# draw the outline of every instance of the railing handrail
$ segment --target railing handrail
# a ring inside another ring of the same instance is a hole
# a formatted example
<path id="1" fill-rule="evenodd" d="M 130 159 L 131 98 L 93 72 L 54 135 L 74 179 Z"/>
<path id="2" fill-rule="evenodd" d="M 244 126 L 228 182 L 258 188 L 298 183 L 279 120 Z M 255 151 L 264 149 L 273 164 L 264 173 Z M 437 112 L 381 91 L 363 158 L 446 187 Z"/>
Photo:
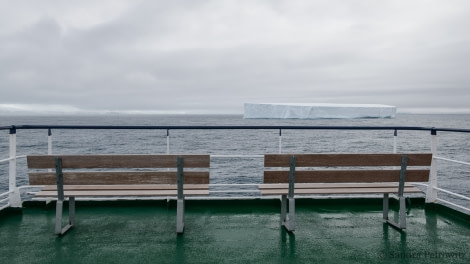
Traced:
<path id="1" fill-rule="evenodd" d="M 29 130 L 30 129 L 172 129 L 206 129 L 210 130 L 219 129 L 227 129 L 231 130 L 236 129 L 251 129 L 255 130 L 262 129 L 295 129 L 306 130 L 310 129 L 329 130 L 404 130 L 440 130 L 442 129 L 431 127 L 405 126 L 316 126 L 294 125 L 14 125 L 1 127 L 0 130 L 21 129 Z M 470 129 L 464 129 L 461 131 L 459 129 L 441 128 L 444 130 L 458 130 L 461 132 L 470 132 Z"/>
<path id="2" fill-rule="evenodd" d="M 11 130 L 22 129 L 26 130 L 33 129 L 130 129 L 141 130 L 139 129 L 160 130 L 225 130 L 223 129 L 232 130 L 241 130 L 246 129 L 250 130 L 273 129 L 280 130 L 278 129 L 291 130 L 400 130 L 433 131 L 451 132 L 470 133 L 470 129 L 450 128 L 423 127 L 417 126 L 316 126 L 294 125 L 156 125 L 158 126 L 152 125 L 13 125 L 11 126 L 6 126 L 0 127 L 0 130 Z"/>

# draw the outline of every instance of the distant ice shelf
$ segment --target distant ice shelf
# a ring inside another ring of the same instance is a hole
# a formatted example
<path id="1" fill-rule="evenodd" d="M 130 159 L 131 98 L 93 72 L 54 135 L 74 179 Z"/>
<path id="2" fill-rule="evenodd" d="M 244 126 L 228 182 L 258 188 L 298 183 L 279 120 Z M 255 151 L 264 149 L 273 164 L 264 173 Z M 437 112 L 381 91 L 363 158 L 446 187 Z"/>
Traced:
<path id="1" fill-rule="evenodd" d="M 396 113 L 396 107 L 391 105 L 371 104 L 347 104 L 305 103 L 244 103 L 244 118 L 249 119 L 341 119 L 364 118 L 394 118 Z"/>

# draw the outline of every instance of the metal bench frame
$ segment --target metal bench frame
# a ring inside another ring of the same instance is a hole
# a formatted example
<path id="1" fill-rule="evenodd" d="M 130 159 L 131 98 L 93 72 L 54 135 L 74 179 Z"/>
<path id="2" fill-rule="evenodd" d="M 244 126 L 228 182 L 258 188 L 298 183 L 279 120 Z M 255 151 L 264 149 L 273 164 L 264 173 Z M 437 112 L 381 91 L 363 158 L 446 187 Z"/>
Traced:
<path id="1" fill-rule="evenodd" d="M 169 184 L 154 184 L 120 185 L 93 185 L 93 191 L 87 191 L 87 187 L 92 185 L 74 185 L 67 189 L 63 186 L 67 186 L 64 182 L 63 160 L 62 156 L 54 156 L 56 186 L 48 185 L 41 191 L 35 194 L 39 197 L 46 197 L 57 196 L 56 211 L 55 234 L 60 236 L 65 234 L 75 223 L 76 195 L 88 197 L 99 196 L 147 196 L 151 195 L 160 196 L 171 196 L 176 187 L 176 212 L 176 232 L 179 234 L 183 233 L 184 228 L 185 194 L 194 195 L 208 195 L 208 184 L 189 184 L 184 187 L 184 155 L 176 157 L 176 165 L 171 166 L 176 168 L 176 186 Z M 68 222 L 63 227 L 63 220 L 64 204 L 68 196 Z M 43 171 L 35 174 L 34 181 L 38 181 L 39 178 L 48 176 Z M 33 168 L 45 168 L 49 165 L 32 165 Z M 209 168 L 209 166 L 202 165 L 202 166 L 197 165 L 196 168 Z M 152 164 L 145 167 L 152 168 Z M 163 156 L 174 156 L 176 155 L 160 155 Z M 32 181 L 32 177 L 30 172 L 30 181 Z M 87 172 L 88 175 L 94 172 Z M 43 181 L 50 181 L 50 178 Z M 196 155 L 186 155 L 190 157 Z M 209 177 L 207 172 L 207 182 Z M 118 186 L 117 188 L 111 186 Z"/>
<path id="2" fill-rule="evenodd" d="M 383 193 L 383 218 L 384 222 L 399 230 L 403 230 L 406 229 L 406 198 L 404 197 L 404 193 L 416 193 L 422 191 L 410 185 L 405 185 L 408 162 L 408 155 L 404 154 L 401 157 L 401 164 L 398 182 L 398 187 L 394 187 L 396 191 L 390 191 L 394 188 L 391 184 L 390 186 L 384 184 L 382 187 L 376 189 L 372 188 L 367 189 L 362 193 Z M 296 227 L 295 210 L 295 200 L 294 195 L 296 191 L 296 155 L 291 155 L 290 160 L 288 182 L 287 190 L 281 186 L 281 183 L 269 184 L 263 184 L 259 186 L 260 190 L 263 195 L 281 194 L 281 207 L 280 222 L 283 227 L 290 232 L 294 232 Z M 350 193 L 361 193 L 361 189 L 368 186 L 374 186 L 375 183 L 367 183 L 361 184 L 361 188 L 357 188 L 345 182 L 341 188 L 346 190 L 339 192 L 335 191 L 335 187 L 325 186 L 305 187 L 305 191 L 300 194 L 327 194 L 330 192 L 334 194 L 342 193 L 347 194 L 351 191 Z M 397 197 L 399 202 L 399 217 L 397 223 L 389 218 L 389 193 L 393 193 L 397 193 Z M 275 187 L 270 186 L 275 185 Z"/>

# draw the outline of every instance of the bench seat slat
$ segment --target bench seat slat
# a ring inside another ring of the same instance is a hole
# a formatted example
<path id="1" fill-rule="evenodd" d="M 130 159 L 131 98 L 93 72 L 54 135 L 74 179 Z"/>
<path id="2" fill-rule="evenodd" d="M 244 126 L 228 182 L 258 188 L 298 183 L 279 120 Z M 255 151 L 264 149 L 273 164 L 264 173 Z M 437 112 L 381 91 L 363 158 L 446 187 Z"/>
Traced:
<path id="1" fill-rule="evenodd" d="M 65 185 L 64 188 L 65 191 L 72 190 L 177 190 L 177 185 L 163 184 L 139 185 L 134 185 Z M 185 190 L 208 189 L 209 185 L 207 184 L 187 184 L 183 186 Z M 40 191 L 57 191 L 57 185 L 47 185 Z"/>
<path id="2" fill-rule="evenodd" d="M 322 188 L 309 189 L 305 188 L 299 189 L 295 188 L 294 195 L 305 194 L 374 194 L 393 193 L 397 193 L 397 187 L 389 188 L 326 188 L 322 189 Z M 262 195 L 285 195 L 288 193 L 288 189 L 261 189 L 260 191 Z M 404 190 L 405 193 L 421 193 L 422 191 L 415 187 L 405 187 Z"/>
<path id="3" fill-rule="evenodd" d="M 299 183 L 295 185 L 295 189 L 318 189 L 339 188 L 398 188 L 398 183 L 394 182 L 386 183 L 381 182 L 377 183 Z M 258 185 L 259 189 L 288 189 L 289 184 L 285 183 L 280 183 L 278 184 L 262 184 Z M 409 183 L 405 183 L 405 187 L 412 187 L 415 186 Z"/>
<path id="4" fill-rule="evenodd" d="M 101 196 L 145 196 L 177 196 L 177 190 L 164 190 L 158 189 L 160 190 L 92 190 L 70 191 L 64 191 L 64 196 L 88 197 Z M 207 190 L 185 190 L 183 195 L 209 195 L 209 191 Z M 57 197 L 57 191 L 41 191 L 35 194 L 36 197 Z"/>

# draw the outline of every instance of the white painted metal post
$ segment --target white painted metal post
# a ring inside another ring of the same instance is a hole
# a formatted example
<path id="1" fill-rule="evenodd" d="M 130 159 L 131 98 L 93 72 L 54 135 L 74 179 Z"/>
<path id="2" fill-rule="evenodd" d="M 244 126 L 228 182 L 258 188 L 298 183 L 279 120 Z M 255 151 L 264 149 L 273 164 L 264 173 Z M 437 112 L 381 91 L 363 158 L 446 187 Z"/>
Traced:
<path id="1" fill-rule="evenodd" d="M 393 153 L 397 153 L 397 131 L 395 128 L 394 135 L 393 149 Z"/>
<path id="2" fill-rule="evenodd" d="M 51 129 L 48 129 L 48 155 L 51 155 L 52 153 L 52 134 Z"/>
<path id="3" fill-rule="evenodd" d="M 52 133 L 50 127 L 48 130 L 48 155 L 52 155 Z M 50 172 L 54 171 L 52 169 L 48 169 L 49 173 Z"/>
<path id="4" fill-rule="evenodd" d="M 169 154 L 170 154 L 170 140 L 169 131 L 167 128 L 167 149 L 166 153 Z"/>
<path id="5" fill-rule="evenodd" d="M 437 161 L 436 157 L 437 153 L 437 132 L 435 129 L 431 129 L 431 150 L 433 157 L 431 164 L 430 174 L 429 178 L 430 177 L 426 193 L 426 203 L 433 203 L 437 201 L 437 190 L 434 188 L 437 187 Z"/>
<path id="6" fill-rule="evenodd" d="M 10 129 L 10 144 L 9 149 L 10 147 L 9 156 L 10 160 L 9 161 L 9 199 L 10 207 L 21 207 L 21 199 L 19 189 L 17 186 L 16 179 L 16 128 L 14 127 Z"/>

